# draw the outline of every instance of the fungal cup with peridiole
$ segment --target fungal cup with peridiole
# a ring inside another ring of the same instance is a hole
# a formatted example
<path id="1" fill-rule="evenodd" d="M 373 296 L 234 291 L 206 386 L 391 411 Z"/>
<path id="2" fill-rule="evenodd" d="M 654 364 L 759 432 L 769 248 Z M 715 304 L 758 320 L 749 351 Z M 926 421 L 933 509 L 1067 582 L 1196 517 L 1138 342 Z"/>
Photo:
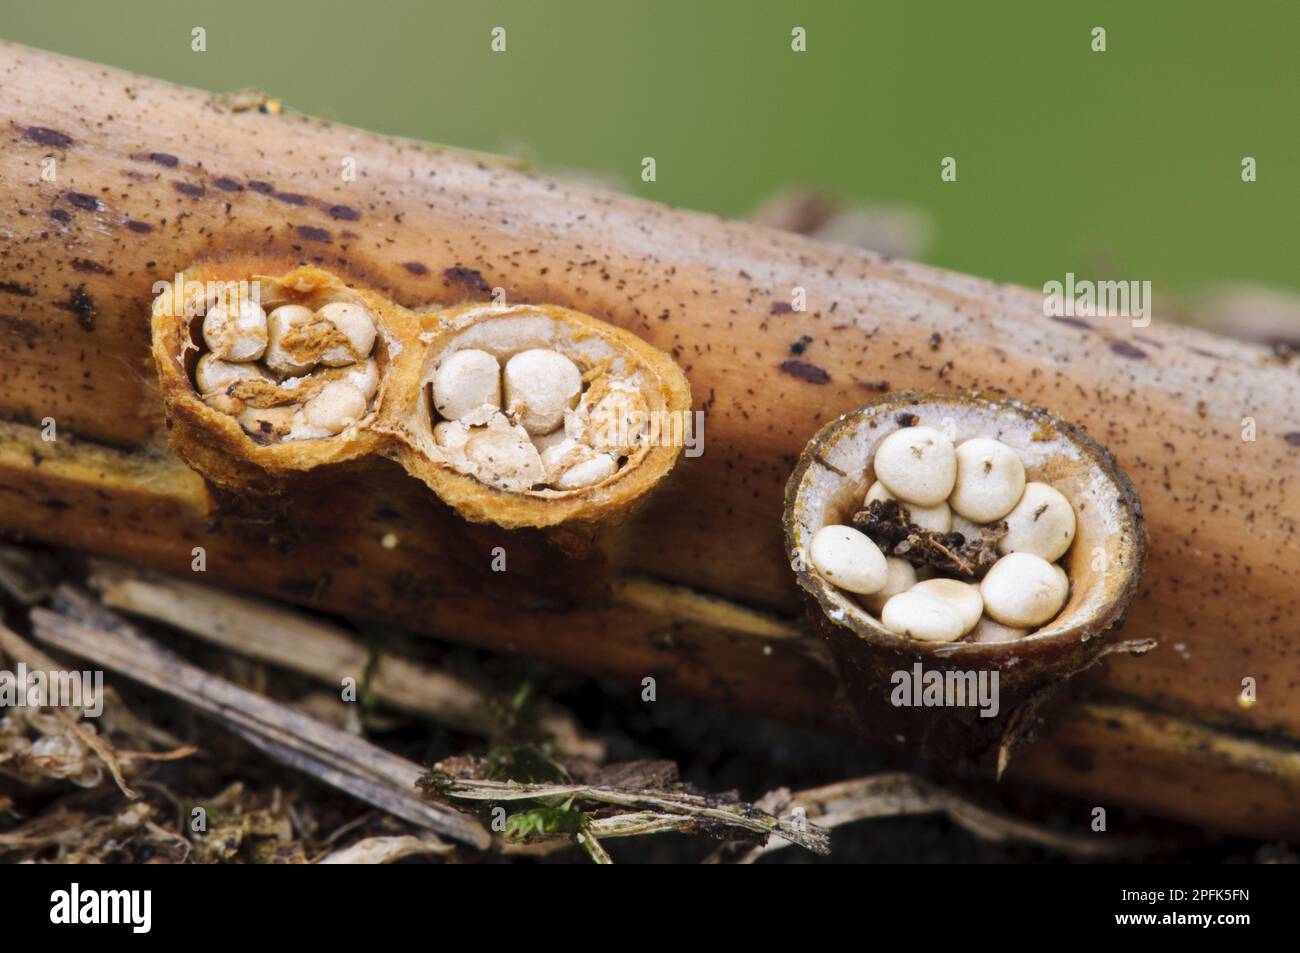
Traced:
<path id="1" fill-rule="evenodd" d="M 296 266 L 277 276 L 266 275 L 274 261 L 234 255 L 194 264 L 153 301 L 153 347 L 173 447 L 210 481 L 236 491 L 279 493 L 301 472 L 370 456 L 392 458 L 468 520 L 513 528 L 566 526 L 567 542 L 591 541 L 591 528 L 618 520 L 666 476 L 693 435 L 688 381 L 672 357 L 613 324 L 554 304 L 464 305 L 413 312 L 375 290 L 316 266 Z"/>
<path id="2" fill-rule="evenodd" d="M 290 293 L 278 288 L 273 291 L 278 301 L 269 312 L 257 301 L 247 298 L 219 301 L 207 308 L 201 320 L 201 337 L 206 348 L 197 359 L 194 375 L 196 389 L 209 406 L 232 415 L 253 439 L 263 443 L 332 437 L 370 415 L 379 383 L 379 369 L 372 355 L 377 337 L 374 317 L 363 303 L 335 297 L 314 308 L 295 301 Z"/>
<path id="3" fill-rule="evenodd" d="M 236 491 L 278 492 L 293 474 L 376 452 L 381 442 L 376 427 L 388 382 L 402 362 L 416 359 L 408 343 L 415 337 L 415 316 L 379 293 L 350 284 L 340 276 L 313 266 L 295 266 L 253 256 L 233 257 L 192 264 L 154 300 L 152 319 L 153 352 L 168 416 L 169 437 L 178 453 L 212 482 Z"/>
<path id="4" fill-rule="evenodd" d="M 894 672 L 918 662 L 942 669 L 985 669 L 999 672 L 1004 714 L 1038 690 L 1060 681 L 1095 661 L 1136 589 L 1146 549 L 1146 531 L 1136 493 L 1111 454 L 1076 427 L 1038 408 L 978 394 L 910 392 L 892 395 L 832 421 L 809 442 L 787 488 L 785 526 L 788 551 L 816 627 L 829 642 L 854 701 L 875 720 L 886 720 L 878 703 Z"/>
<path id="5" fill-rule="evenodd" d="M 500 305 L 469 304 L 421 316 L 423 359 L 417 373 L 404 375 L 399 387 L 416 398 L 406 412 L 380 428 L 398 438 L 400 462 L 470 519 L 506 526 L 550 526 L 562 522 L 595 525 L 619 516 L 666 475 L 681 452 L 689 419 L 690 391 L 684 375 L 672 358 L 627 331 L 571 309 L 543 304 Z"/>
<path id="6" fill-rule="evenodd" d="M 1003 641 L 1023 636 L 1050 621 L 1066 603 L 1069 575 L 1054 561 L 1065 555 L 1075 537 L 1076 519 L 1069 500 L 1047 483 L 1027 483 L 1023 463 L 1015 449 L 992 437 L 974 437 L 957 444 L 932 427 L 912 426 L 897 430 L 881 442 L 871 463 L 876 477 L 849 526 L 828 524 L 815 533 L 808 551 L 814 570 L 843 590 L 868 598 L 863 603 L 890 632 L 929 642 L 949 642 L 965 637 L 980 641 Z M 990 566 L 976 559 L 965 567 L 948 555 L 966 548 L 969 540 L 995 542 L 1000 558 Z M 917 568 L 939 573 L 918 582 Z M 985 617 L 997 625 L 980 626 Z"/>

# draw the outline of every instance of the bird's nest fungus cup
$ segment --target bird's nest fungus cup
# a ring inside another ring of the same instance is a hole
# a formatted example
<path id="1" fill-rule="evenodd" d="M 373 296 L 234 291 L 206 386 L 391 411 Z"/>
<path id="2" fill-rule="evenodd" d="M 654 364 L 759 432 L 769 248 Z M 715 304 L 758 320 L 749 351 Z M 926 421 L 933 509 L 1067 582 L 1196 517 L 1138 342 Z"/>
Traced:
<path id="1" fill-rule="evenodd" d="M 446 310 L 426 319 L 420 339 L 423 358 L 417 370 L 404 376 L 402 390 L 411 397 L 403 412 L 380 428 L 399 438 L 398 462 L 471 520 L 489 520 L 507 528 L 598 525 L 619 521 L 671 470 L 680 454 L 690 422 L 690 389 L 684 375 L 672 358 L 629 332 L 576 311 L 553 305 L 500 306 L 472 304 Z"/>
<path id="2" fill-rule="evenodd" d="M 673 358 L 625 330 L 580 312 L 549 304 L 468 305 L 414 313 L 381 294 L 314 265 L 276 268 L 277 260 L 235 256 L 193 264 L 155 299 L 152 320 L 153 349 L 173 447 L 210 482 L 234 494 L 288 493 L 308 470 L 379 455 L 393 459 L 468 520 L 511 529 L 542 529 L 573 554 L 589 549 L 598 528 L 617 525 L 670 472 L 681 453 L 691 421 L 689 384 Z"/>
<path id="3" fill-rule="evenodd" d="M 863 736 L 935 758 L 969 763 L 997 751 L 999 766 L 1041 701 L 1054 689 L 1116 647 L 1113 634 L 1136 590 L 1145 559 L 1147 535 L 1138 496 L 1111 453 L 1077 427 L 1036 407 L 977 393 L 902 393 L 890 395 L 830 422 L 810 441 L 788 481 L 784 524 L 788 556 L 809 602 L 811 620 L 831 650 Z"/>
<path id="4" fill-rule="evenodd" d="M 383 406 L 392 403 L 391 383 L 402 365 L 419 361 L 409 344 L 416 334 L 416 317 L 377 293 L 348 285 L 338 276 L 313 266 L 299 266 L 273 277 L 258 269 L 262 262 L 238 258 L 193 265 L 154 300 L 152 314 L 153 352 L 168 416 L 169 438 L 179 455 L 214 484 L 236 492 L 277 492 L 293 477 L 322 465 L 360 458 L 376 451 L 381 443 L 377 428 Z"/>

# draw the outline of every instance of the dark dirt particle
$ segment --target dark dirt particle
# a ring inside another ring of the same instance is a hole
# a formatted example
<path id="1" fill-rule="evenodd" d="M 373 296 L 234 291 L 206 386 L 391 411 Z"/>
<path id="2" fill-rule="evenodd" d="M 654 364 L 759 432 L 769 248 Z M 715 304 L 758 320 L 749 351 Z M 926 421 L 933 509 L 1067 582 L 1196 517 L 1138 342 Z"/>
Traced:
<path id="1" fill-rule="evenodd" d="M 313 226 L 304 225 L 296 227 L 296 233 L 303 239 L 310 241 L 326 243 L 330 243 L 332 239 L 330 233 L 326 230 Z"/>
<path id="2" fill-rule="evenodd" d="M 142 234 L 148 233 L 153 230 L 153 226 L 144 222 L 134 220 L 130 220 L 126 223 L 128 229 L 134 232 Z"/>
<path id="3" fill-rule="evenodd" d="M 31 297 L 35 294 L 33 290 L 16 282 L 10 281 L 0 281 L 0 293 L 2 293 L 24 297 Z"/>
<path id="4" fill-rule="evenodd" d="M 65 194 L 68 202 L 75 207 L 83 210 L 92 211 L 100 211 L 104 210 L 104 206 L 95 196 L 83 193 L 75 192 L 69 192 Z"/>
<path id="5" fill-rule="evenodd" d="M 479 271 L 471 268 L 457 266 L 444 269 L 443 275 L 446 279 L 463 285 L 473 290 L 480 291 L 489 291 L 490 287 Z"/>
<path id="6" fill-rule="evenodd" d="M 804 335 L 789 345 L 790 353 L 794 355 L 802 355 L 813 340 L 812 336 Z"/>
<path id="7" fill-rule="evenodd" d="M 918 567 L 927 566 L 971 579 L 981 577 L 998 559 L 997 542 L 1008 530 L 1004 521 L 982 527 L 979 538 L 968 538 L 959 532 L 939 533 L 923 529 L 910 521 L 898 500 L 875 500 L 853 515 L 850 523 L 870 538 L 887 554 L 901 558 Z"/>
<path id="8" fill-rule="evenodd" d="M 74 258 L 71 262 L 72 267 L 77 271 L 85 273 L 91 273 L 107 275 L 113 274 L 112 269 L 92 260 L 81 258 Z"/>
<path id="9" fill-rule="evenodd" d="M 860 387 L 869 391 L 882 393 L 890 390 L 890 384 L 888 380 L 882 379 L 878 381 L 865 381 L 860 379 L 854 378 L 855 383 Z"/>
<path id="10" fill-rule="evenodd" d="M 28 140 L 44 146 L 58 148 L 65 148 L 72 145 L 74 140 L 66 134 L 50 128 L 33 126 L 24 130 L 24 137 Z"/>
<path id="11" fill-rule="evenodd" d="M 69 293 L 68 301 L 55 305 L 58 307 L 75 315 L 81 327 L 88 332 L 94 332 L 96 311 L 93 299 L 86 291 L 84 283 Z"/>
<path id="12" fill-rule="evenodd" d="M 919 422 L 919 417 L 915 414 L 908 412 L 904 412 L 896 415 L 896 422 L 902 427 L 909 427 L 916 426 Z"/>
<path id="13" fill-rule="evenodd" d="M 425 265 L 419 262 L 403 262 L 403 267 L 410 273 L 417 276 L 425 276 L 429 274 L 429 268 Z"/>
<path id="14" fill-rule="evenodd" d="M 71 221 L 71 215 L 65 210 L 58 208 L 49 210 L 49 217 L 63 224 L 66 224 Z"/>
<path id="15" fill-rule="evenodd" d="M 793 307 L 790 303 L 784 302 L 774 302 L 770 308 L 770 314 L 780 314 L 793 313 Z"/>
<path id="16" fill-rule="evenodd" d="M 942 343 L 942 335 L 936 331 L 931 334 L 928 340 L 929 346 L 932 351 L 937 351 L 940 347 Z"/>
<path id="17" fill-rule="evenodd" d="M 821 385 L 831 382 L 831 375 L 821 367 L 807 362 L 795 360 L 785 360 L 777 367 L 781 372 L 806 382 Z"/>

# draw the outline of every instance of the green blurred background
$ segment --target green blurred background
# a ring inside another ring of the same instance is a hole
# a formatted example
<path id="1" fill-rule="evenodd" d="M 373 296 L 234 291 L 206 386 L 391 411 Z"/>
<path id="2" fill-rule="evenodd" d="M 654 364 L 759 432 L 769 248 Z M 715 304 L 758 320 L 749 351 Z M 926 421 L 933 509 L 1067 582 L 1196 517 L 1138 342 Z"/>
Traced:
<path id="1" fill-rule="evenodd" d="M 188 4 L 153 0 L 0 3 L 0 37 L 214 91 L 254 86 L 281 98 L 287 107 L 382 132 L 519 156 L 544 169 L 589 170 L 637 194 L 672 204 L 739 216 L 790 185 L 810 185 L 847 200 L 915 209 L 933 225 L 921 257 L 944 267 L 1035 286 L 1070 271 L 1093 277 L 1150 279 L 1162 291 L 1188 293 L 1227 281 L 1300 289 L 1294 258 L 1300 214 L 1299 3 L 1121 2 L 661 2 L 280 2 L 240 0 Z M 489 32 L 494 25 L 507 28 L 507 53 L 491 53 Z M 940 159 L 958 158 L 958 182 L 940 182 Z M 640 182 L 640 159 L 656 157 L 658 181 Z M 1258 159 L 1258 182 L 1241 182 L 1241 158 Z M 790 51 L 790 30 L 807 28 L 807 53 Z M 1092 27 L 1106 27 L 1108 51 L 1090 51 Z M 190 51 L 190 30 L 207 30 L 207 53 Z"/>

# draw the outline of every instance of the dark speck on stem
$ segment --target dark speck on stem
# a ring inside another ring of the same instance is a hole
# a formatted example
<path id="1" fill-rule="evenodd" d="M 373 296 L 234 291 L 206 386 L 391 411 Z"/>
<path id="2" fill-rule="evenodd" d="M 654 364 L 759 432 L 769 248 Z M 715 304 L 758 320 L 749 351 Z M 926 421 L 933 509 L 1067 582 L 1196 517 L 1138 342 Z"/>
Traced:
<path id="1" fill-rule="evenodd" d="M 305 240 L 318 242 L 331 243 L 331 236 L 329 232 L 323 229 L 313 226 L 304 225 L 296 227 L 296 233 Z"/>
<path id="2" fill-rule="evenodd" d="M 490 287 L 478 270 L 459 266 L 444 269 L 443 275 L 448 279 L 478 291 L 489 291 Z"/>
<path id="3" fill-rule="evenodd" d="M 59 131 L 44 127 L 28 127 L 24 132 L 24 137 L 28 140 L 44 146 L 59 148 L 65 148 L 73 144 L 74 140 L 69 136 Z"/>
<path id="4" fill-rule="evenodd" d="M 779 370 L 784 373 L 803 381 L 814 384 L 825 384 L 830 382 L 832 376 L 822 368 L 807 362 L 795 360 L 785 360 L 779 366 Z"/>
<path id="5" fill-rule="evenodd" d="M 93 299 L 86 291 L 84 283 L 69 293 L 68 301 L 56 305 L 62 309 L 68 311 L 76 316 L 79 324 L 86 332 L 94 332 L 96 311 Z"/>
<path id="6" fill-rule="evenodd" d="M 83 193 L 75 192 L 69 192 L 65 194 L 69 203 L 77 208 L 89 211 L 102 211 L 105 207 L 95 196 Z"/>

